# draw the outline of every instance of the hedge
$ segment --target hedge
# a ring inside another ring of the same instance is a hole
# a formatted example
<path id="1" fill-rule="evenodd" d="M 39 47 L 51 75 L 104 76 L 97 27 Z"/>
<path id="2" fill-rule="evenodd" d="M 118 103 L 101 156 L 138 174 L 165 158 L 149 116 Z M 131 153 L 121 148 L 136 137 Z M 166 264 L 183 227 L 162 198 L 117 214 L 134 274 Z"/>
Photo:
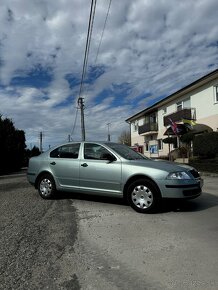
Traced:
<path id="1" fill-rule="evenodd" d="M 218 132 L 211 132 L 209 133 L 205 133 L 200 135 L 196 135 L 193 141 L 193 152 L 194 156 L 198 156 L 204 158 L 211 158 L 215 157 L 218 153 Z"/>

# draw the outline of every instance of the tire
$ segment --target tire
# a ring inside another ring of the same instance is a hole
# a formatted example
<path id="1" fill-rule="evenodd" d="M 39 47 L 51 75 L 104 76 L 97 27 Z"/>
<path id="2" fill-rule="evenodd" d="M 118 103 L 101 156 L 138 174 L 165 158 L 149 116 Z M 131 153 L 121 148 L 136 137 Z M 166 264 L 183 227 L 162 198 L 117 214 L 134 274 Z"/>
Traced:
<path id="1" fill-rule="evenodd" d="M 43 199 L 49 199 L 54 196 L 55 192 L 56 192 L 56 188 L 55 183 L 53 177 L 49 174 L 45 174 L 41 176 L 38 181 L 38 186 L 37 186 L 39 194 Z"/>
<path id="2" fill-rule="evenodd" d="M 155 184 L 151 181 L 147 179 L 139 179 L 130 184 L 130 185 L 127 191 L 127 198 L 128 202 L 132 208 L 136 211 L 140 213 L 152 213 L 156 212 L 159 208 L 161 201 L 161 196 L 159 190 Z"/>

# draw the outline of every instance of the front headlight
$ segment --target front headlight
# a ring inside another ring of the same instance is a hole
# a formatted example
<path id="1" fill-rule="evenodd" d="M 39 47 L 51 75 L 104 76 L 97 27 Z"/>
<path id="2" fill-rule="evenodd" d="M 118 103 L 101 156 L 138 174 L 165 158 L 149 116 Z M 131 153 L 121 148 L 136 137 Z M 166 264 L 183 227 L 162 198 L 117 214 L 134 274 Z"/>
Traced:
<path id="1" fill-rule="evenodd" d="M 179 180 L 184 179 L 191 179 L 191 177 L 185 172 L 172 172 L 168 174 L 167 179 L 181 179 Z"/>

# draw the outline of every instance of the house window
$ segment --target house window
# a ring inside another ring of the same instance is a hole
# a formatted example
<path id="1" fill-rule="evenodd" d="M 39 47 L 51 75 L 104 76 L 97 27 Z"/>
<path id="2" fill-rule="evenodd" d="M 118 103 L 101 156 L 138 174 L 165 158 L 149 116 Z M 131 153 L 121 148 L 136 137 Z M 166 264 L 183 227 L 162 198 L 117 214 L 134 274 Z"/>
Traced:
<path id="1" fill-rule="evenodd" d="M 147 142 L 145 142 L 145 151 L 149 151 L 149 143 Z"/>
<path id="2" fill-rule="evenodd" d="M 182 110 L 183 106 L 183 105 L 181 101 L 176 104 L 177 108 L 177 112 L 178 111 Z"/>
<path id="3" fill-rule="evenodd" d="M 144 124 L 156 124 L 157 122 L 157 118 L 155 113 L 151 113 L 153 114 L 147 115 L 145 116 L 144 120 Z"/>
<path id="4" fill-rule="evenodd" d="M 177 103 L 176 105 L 177 109 L 177 111 L 180 111 L 185 108 L 190 108 L 191 106 L 191 102 L 190 97 L 186 99 Z"/>
<path id="5" fill-rule="evenodd" d="M 162 139 L 159 139 L 157 140 L 158 144 L 158 150 L 163 150 L 163 144 Z"/>
<path id="6" fill-rule="evenodd" d="M 155 123 L 156 125 L 157 119 L 156 121 L 156 116 L 157 115 L 154 114 L 150 115 L 150 122 L 151 124 Z"/>
<path id="7" fill-rule="evenodd" d="M 133 130 L 134 132 L 138 131 L 138 121 L 135 121 L 133 124 Z"/>
<path id="8" fill-rule="evenodd" d="M 167 107 L 163 108 L 163 115 L 167 113 L 167 108 L 165 108 Z"/>
<path id="9" fill-rule="evenodd" d="M 214 89 L 214 94 L 215 98 L 213 99 L 215 99 L 215 103 L 218 103 L 218 86 L 215 86 Z"/>
<path id="10" fill-rule="evenodd" d="M 184 100 L 183 103 L 183 108 L 190 108 L 191 106 L 191 102 L 190 98 L 188 98 Z"/>

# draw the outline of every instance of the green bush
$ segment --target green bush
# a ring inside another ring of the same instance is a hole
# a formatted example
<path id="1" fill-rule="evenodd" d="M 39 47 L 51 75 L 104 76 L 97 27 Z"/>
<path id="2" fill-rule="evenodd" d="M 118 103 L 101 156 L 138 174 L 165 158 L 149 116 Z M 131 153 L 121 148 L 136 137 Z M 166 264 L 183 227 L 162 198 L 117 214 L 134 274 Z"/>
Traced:
<path id="1" fill-rule="evenodd" d="M 203 172 L 210 172 L 218 174 L 218 158 L 206 159 L 207 158 L 202 159 L 195 157 L 196 158 L 191 158 L 189 161 L 189 165 L 190 165 L 196 168 L 198 171 Z"/>
<path id="2" fill-rule="evenodd" d="M 199 156 L 203 158 L 214 158 L 218 152 L 218 132 L 212 132 L 208 133 L 205 133 L 200 135 L 196 135 L 193 141 L 193 150 L 194 156 Z"/>

